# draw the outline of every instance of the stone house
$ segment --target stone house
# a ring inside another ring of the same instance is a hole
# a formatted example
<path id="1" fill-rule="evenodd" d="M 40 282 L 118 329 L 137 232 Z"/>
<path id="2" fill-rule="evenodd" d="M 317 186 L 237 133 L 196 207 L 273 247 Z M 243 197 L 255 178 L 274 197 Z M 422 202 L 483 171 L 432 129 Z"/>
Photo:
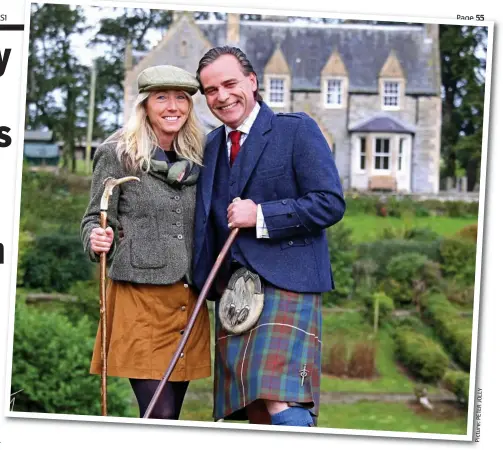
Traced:
<path id="1" fill-rule="evenodd" d="M 438 24 L 415 25 L 315 24 L 290 22 L 280 17 L 267 16 L 260 21 L 243 21 L 238 14 L 227 14 L 226 20 L 194 21 L 190 15 L 179 13 L 157 46 L 139 60 L 134 62 L 130 51 L 126 54 L 125 95 L 124 115 L 128 118 L 136 93 L 136 79 L 140 71 L 153 64 L 173 64 L 195 73 L 200 58 L 210 47 L 227 44 L 238 46 L 248 55 L 258 75 L 260 92 L 268 105 L 277 112 L 304 111 L 316 120 L 333 152 L 345 190 L 383 190 L 396 192 L 437 194 L 439 189 L 441 119 L 441 87 Z M 204 97 L 198 93 L 194 98 L 199 117 L 208 132 L 221 124 L 207 109 Z"/>

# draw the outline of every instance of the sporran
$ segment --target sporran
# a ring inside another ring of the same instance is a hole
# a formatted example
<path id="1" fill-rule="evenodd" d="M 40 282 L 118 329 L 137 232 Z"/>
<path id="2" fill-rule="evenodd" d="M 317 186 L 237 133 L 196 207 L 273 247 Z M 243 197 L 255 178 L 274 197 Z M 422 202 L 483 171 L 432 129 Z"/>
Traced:
<path id="1" fill-rule="evenodd" d="M 259 275 L 243 267 L 234 272 L 220 301 L 218 312 L 220 321 L 224 329 L 230 333 L 235 334 L 241 334 L 251 329 L 257 322 L 263 309 L 264 301 L 264 289 Z"/>

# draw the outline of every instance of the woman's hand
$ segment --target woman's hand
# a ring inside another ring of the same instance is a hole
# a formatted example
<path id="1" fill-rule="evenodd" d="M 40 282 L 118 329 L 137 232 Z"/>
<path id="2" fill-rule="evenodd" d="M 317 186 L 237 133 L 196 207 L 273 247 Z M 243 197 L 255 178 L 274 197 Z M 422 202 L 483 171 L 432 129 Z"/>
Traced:
<path id="1" fill-rule="evenodd" d="M 111 227 L 107 227 L 105 231 L 102 227 L 95 227 L 91 232 L 90 237 L 91 249 L 97 254 L 108 253 L 110 249 L 114 239 L 114 233 Z"/>

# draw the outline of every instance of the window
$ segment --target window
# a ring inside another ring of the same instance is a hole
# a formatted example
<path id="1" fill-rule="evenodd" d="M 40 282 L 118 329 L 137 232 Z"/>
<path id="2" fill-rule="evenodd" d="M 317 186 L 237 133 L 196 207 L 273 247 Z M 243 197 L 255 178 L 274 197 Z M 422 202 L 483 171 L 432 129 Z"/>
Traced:
<path id="1" fill-rule="evenodd" d="M 274 104 L 284 104 L 285 100 L 285 80 L 280 78 L 271 78 L 269 86 L 269 103 Z"/>
<path id="2" fill-rule="evenodd" d="M 383 98 L 383 103 L 384 107 L 399 108 L 399 99 L 400 95 L 399 86 L 399 81 L 384 81 Z"/>
<path id="3" fill-rule="evenodd" d="M 398 162 L 398 171 L 400 171 L 400 172 L 404 170 L 404 150 L 405 138 L 400 138 L 399 143 Z"/>
<path id="4" fill-rule="evenodd" d="M 366 167 L 366 138 L 361 136 L 360 141 L 360 146 L 359 165 L 359 169 L 363 171 L 364 171 Z"/>
<path id="5" fill-rule="evenodd" d="M 342 79 L 330 79 L 326 81 L 326 95 L 325 102 L 327 106 L 342 106 Z"/>
<path id="6" fill-rule="evenodd" d="M 390 139 L 386 138 L 377 138 L 375 141 L 374 170 L 379 170 L 388 171 L 390 168 Z"/>

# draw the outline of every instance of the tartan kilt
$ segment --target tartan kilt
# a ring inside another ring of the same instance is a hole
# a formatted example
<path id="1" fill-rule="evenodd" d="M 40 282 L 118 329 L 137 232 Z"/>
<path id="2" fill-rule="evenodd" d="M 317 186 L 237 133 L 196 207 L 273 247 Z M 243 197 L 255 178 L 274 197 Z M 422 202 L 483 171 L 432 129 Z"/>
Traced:
<path id="1" fill-rule="evenodd" d="M 213 415 L 215 420 L 223 419 L 232 420 L 247 420 L 245 406 L 258 399 L 265 399 L 306 404 L 312 415 L 317 416 L 319 411 L 321 363 L 321 294 L 295 293 L 264 284 L 264 308 L 258 321 L 252 329 L 240 335 L 231 335 L 221 327 L 218 317 L 219 300 L 215 306 L 215 338 L 214 403 Z M 305 366 L 307 373 L 302 382 L 301 371 Z"/>

